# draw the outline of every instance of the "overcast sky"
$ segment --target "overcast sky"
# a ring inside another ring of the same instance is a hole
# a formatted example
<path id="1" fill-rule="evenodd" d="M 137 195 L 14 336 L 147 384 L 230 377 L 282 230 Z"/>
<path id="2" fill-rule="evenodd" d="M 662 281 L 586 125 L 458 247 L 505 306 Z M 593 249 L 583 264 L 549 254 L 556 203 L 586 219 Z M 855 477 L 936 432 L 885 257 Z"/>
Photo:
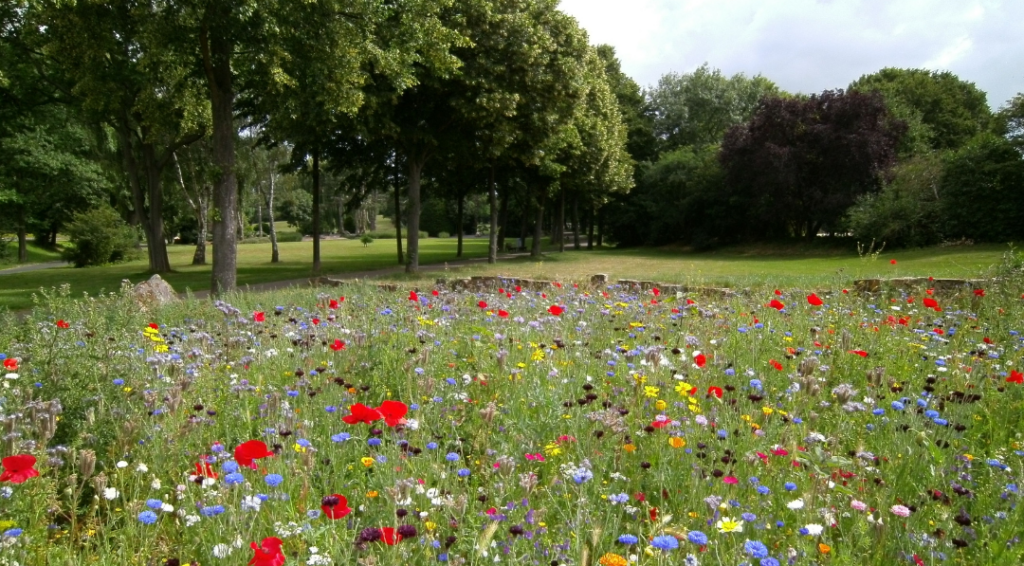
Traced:
<path id="1" fill-rule="evenodd" d="M 561 9 L 576 17 L 589 34 L 592 43 L 607 43 L 615 46 L 625 72 L 643 86 L 653 85 L 667 72 L 690 72 L 705 62 L 727 73 L 763 74 L 789 92 L 813 93 L 832 88 L 845 88 L 858 77 L 888 67 L 949 70 L 987 92 L 989 104 L 996 109 L 1024 88 L 1024 0 L 562 0 Z"/>

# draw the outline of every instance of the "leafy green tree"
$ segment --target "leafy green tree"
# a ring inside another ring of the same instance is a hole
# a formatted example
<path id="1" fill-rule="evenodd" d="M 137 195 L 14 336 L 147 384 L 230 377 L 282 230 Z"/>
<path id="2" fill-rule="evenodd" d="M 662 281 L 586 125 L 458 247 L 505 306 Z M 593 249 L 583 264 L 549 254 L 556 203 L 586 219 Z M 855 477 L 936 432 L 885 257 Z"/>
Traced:
<path id="1" fill-rule="evenodd" d="M 936 153 L 925 153 L 910 158 L 897 165 L 880 192 L 863 195 L 849 210 L 847 223 L 851 232 L 860 242 L 872 241 L 891 247 L 927 246 L 941 242 L 945 226 L 940 197 L 944 167 L 943 155 Z"/>
<path id="2" fill-rule="evenodd" d="M 607 45 L 597 45 L 596 52 L 605 64 L 605 73 L 610 88 L 618 103 L 618 109 L 627 130 L 626 149 L 635 162 L 653 161 L 657 158 L 658 150 L 657 139 L 654 134 L 654 110 L 637 83 L 621 70 L 621 64 L 616 56 L 614 47 Z"/>
<path id="3" fill-rule="evenodd" d="M 878 72 L 860 77 L 849 86 L 849 90 L 868 92 L 879 92 L 884 96 L 892 114 L 910 125 L 908 143 L 903 146 L 904 153 L 926 149 L 956 149 L 991 126 L 992 116 L 985 93 L 970 82 L 964 81 L 951 72 L 914 69 L 884 68 Z"/>
<path id="4" fill-rule="evenodd" d="M 1024 239 L 1024 196 L 1024 159 L 1018 149 L 1006 139 L 987 132 L 976 137 L 946 158 L 939 194 L 942 213 L 942 231 L 945 239 L 970 239 L 981 242 L 998 242 L 1019 241 Z"/>
<path id="5" fill-rule="evenodd" d="M 746 122 L 750 119 L 763 98 L 782 94 L 774 83 L 761 75 L 748 77 L 741 73 L 727 78 L 720 70 L 711 68 L 706 63 L 691 73 L 680 74 L 670 73 L 663 76 L 656 87 L 648 95 L 654 114 L 654 133 L 661 142 L 661 151 L 669 151 L 687 145 L 699 146 L 720 143 L 728 128 Z"/>
<path id="6" fill-rule="evenodd" d="M 1002 107 L 995 116 L 994 129 L 995 133 L 1004 136 L 1020 150 L 1024 150 L 1024 93 L 1019 93 Z"/>

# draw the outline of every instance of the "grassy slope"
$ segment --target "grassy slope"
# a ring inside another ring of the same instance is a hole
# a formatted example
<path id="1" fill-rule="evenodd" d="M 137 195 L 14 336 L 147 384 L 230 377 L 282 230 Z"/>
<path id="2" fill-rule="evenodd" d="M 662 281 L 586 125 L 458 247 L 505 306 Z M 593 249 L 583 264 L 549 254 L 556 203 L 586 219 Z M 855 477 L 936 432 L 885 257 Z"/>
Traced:
<path id="1" fill-rule="evenodd" d="M 123 279 L 138 282 L 148 277 L 146 260 L 142 259 L 120 265 L 78 269 L 67 267 L 0 276 L 0 308 L 22 309 L 32 306 L 32 293 L 41 288 L 55 287 L 67 282 L 71 286 L 72 295 L 77 296 L 84 292 L 91 295 L 118 290 Z M 238 286 L 263 282 L 303 278 L 311 276 L 312 242 L 307 242 L 280 243 L 281 262 L 274 264 L 270 263 L 270 244 L 240 245 L 238 249 Z M 365 247 L 356 240 L 329 240 L 321 242 L 323 274 L 330 274 L 377 269 L 397 266 L 396 252 L 394 240 L 379 240 Z M 209 289 L 210 265 L 190 266 L 194 246 L 172 246 L 169 250 L 171 264 L 175 271 L 165 277 L 177 291 Z M 455 260 L 456 243 L 453 239 L 430 239 L 421 241 L 420 261 L 424 264 Z M 466 240 L 464 257 L 475 257 L 486 255 L 488 241 L 481 239 Z"/>
<path id="2" fill-rule="evenodd" d="M 27 263 L 40 263 L 61 260 L 60 253 L 61 252 L 38 246 L 30 241 L 27 246 L 28 259 Z M 17 241 L 8 243 L 8 261 L 0 261 L 0 269 L 3 269 L 18 266 L 17 259 Z"/>

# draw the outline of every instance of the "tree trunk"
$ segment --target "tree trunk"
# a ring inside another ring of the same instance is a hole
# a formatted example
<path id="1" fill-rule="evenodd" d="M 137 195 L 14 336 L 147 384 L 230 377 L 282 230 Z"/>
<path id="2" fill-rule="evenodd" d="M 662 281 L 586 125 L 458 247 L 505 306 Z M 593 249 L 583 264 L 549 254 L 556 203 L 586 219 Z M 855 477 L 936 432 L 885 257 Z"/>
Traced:
<path id="1" fill-rule="evenodd" d="M 588 229 L 587 250 L 593 250 L 595 238 L 595 234 L 594 230 L 595 226 L 594 211 L 593 205 L 590 205 L 588 212 Z"/>
<path id="2" fill-rule="evenodd" d="M 490 169 L 490 176 L 488 188 L 489 196 L 490 225 L 489 234 L 488 263 L 495 264 L 499 247 L 498 222 L 498 201 L 495 180 L 495 169 L 493 163 Z"/>
<path id="3" fill-rule="evenodd" d="M 257 203 L 258 219 L 258 230 L 257 237 L 264 237 L 263 228 L 263 210 L 262 203 L 258 199 Z"/>
<path id="4" fill-rule="evenodd" d="M 147 182 L 149 206 L 147 216 L 147 221 L 143 223 L 146 230 L 147 250 L 149 261 L 149 270 L 153 273 L 166 273 L 170 271 L 170 267 L 163 227 L 162 204 L 162 168 L 151 144 L 144 144 L 142 150 L 144 166 Z"/>
<path id="5" fill-rule="evenodd" d="M 559 252 L 565 252 L 565 246 L 565 189 L 560 190 L 560 200 L 557 218 L 557 225 L 556 230 L 558 234 Z"/>
<path id="6" fill-rule="evenodd" d="M 319 149 L 315 149 L 313 154 L 312 175 L 313 179 L 312 220 L 313 258 L 313 271 L 314 275 L 319 275 L 321 268 L 321 254 L 320 245 L 321 223 L 321 203 L 319 153 Z"/>
<path id="7" fill-rule="evenodd" d="M 194 253 L 192 261 L 192 265 L 206 265 L 206 247 L 208 235 L 208 215 L 209 199 L 204 196 L 197 196 L 198 202 L 198 210 L 197 214 L 198 226 L 196 247 Z"/>
<path id="8" fill-rule="evenodd" d="M 398 264 L 403 266 L 404 260 L 402 238 L 400 198 L 400 189 L 397 180 L 397 175 L 396 175 L 394 186 L 394 188 L 395 221 L 394 222 L 396 230 L 396 240 Z"/>
<path id="9" fill-rule="evenodd" d="M 464 224 L 464 204 L 465 196 L 463 192 L 460 192 L 458 196 L 457 209 L 457 257 L 460 258 L 463 256 Z"/>
<path id="10" fill-rule="evenodd" d="M 279 263 L 279 249 L 274 214 L 275 179 L 272 171 L 270 178 L 270 184 L 267 209 L 268 213 L 270 236 L 272 247 L 272 254 L 271 263 Z"/>
<path id="11" fill-rule="evenodd" d="M 243 215 L 244 201 L 244 188 L 245 178 L 240 176 L 237 180 L 237 185 L 238 189 L 237 193 L 236 212 L 235 221 L 237 232 L 236 234 L 239 241 L 243 240 L 246 234 L 245 227 L 245 223 Z"/>
<path id="12" fill-rule="evenodd" d="M 372 204 L 368 212 L 369 216 L 369 230 L 372 232 L 377 232 L 378 200 L 377 188 L 375 188 L 372 194 Z"/>
<path id="13" fill-rule="evenodd" d="M 581 248 L 580 233 L 581 231 L 579 209 L 579 198 L 577 195 L 573 200 L 572 221 L 574 242 L 573 240 L 574 250 L 579 251 Z"/>
<path id="14" fill-rule="evenodd" d="M 500 196 L 500 216 L 499 220 L 498 237 L 497 245 L 499 250 L 505 249 L 505 242 L 508 230 L 508 216 L 509 190 L 505 190 Z"/>
<path id="15" fill-rule="evenodd" d="M 237 181 L 235 167 L 235 133 L 233 108 L 234 96 L 232 81 L 231 58 L 234 48 L 233 42 L 219 29 L 215 29 L 212 38 L 205 23 L 200 31 L 200 40 L 211 103 L 213 160 L 219 172 L 214 185 L 213 262 L 211 277 L 211 296 L 217 296 L 235 289 L 237 278 L 237 239 L 232 225 L 237 209 Z M 209 9 L 230 11 L 228 4 L 212 4 Z"/>
<path id="16" fill-rule="evenodd" d="M 603 216 L 599 207 L 596 212 L 597 232 L 597 240 L 596 245 L 600 248 L 603 244 Z"/>
<path id="17" fill-rule="evenodd" d="M 534 230 L 531 253 L 531 258 L 541 258 L 541 242 L 543 231 L 543 224 L 545 208 L 546 190 L 539 197 Z"/>
<path id="18" fill-rule="evenodd" d="M 409 172 L 408 187 L 408 203 L 407 208 L 408 222 L 406 273 L 417 273 L 419 265 L 419 238 L 420 204 L 421 175 L 425 159 L 409 156 L 408 161 Z"/>
<path id="19" fill-rule="evenodd" d="M 17 230 L 18 244 L 18 263 L 25 263 L 28 261 L 27 248 L 27 232 L 24 224 L 19 225 Z"/>

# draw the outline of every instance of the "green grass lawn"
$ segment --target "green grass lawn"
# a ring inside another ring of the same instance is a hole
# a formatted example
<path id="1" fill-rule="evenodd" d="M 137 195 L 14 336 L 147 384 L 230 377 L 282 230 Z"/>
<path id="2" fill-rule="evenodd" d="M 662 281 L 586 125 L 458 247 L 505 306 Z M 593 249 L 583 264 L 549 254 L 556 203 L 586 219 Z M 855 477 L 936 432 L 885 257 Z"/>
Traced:
<path id="1" fill-rule="evenodd" d="M 928 276 L 965 278 L 984 277 L 998 264 L 1009 247 L 1000 245 L 933 248 L 885 252 L 874 260 L 860 258 L 855 252 L 832 249 L 823 250 L 799 248 L 774 249 L 767 247 L 741 248 L 702 253 L 690 253 L 667 249 L 605 249 L 598 251 L 568 251 L 564 253 L 546 253 L 541 261 L 528 258 L 505 261 L 495 265 L 474 265 L 451 270 L 450 276 L 495 275 L 513 275 L 519 277 L 570 281 L 585 279 L 596 273 L 606 273 L 612 279 L 634 279 L 651 281 L 723 286 L 738 288 L 766 285 L 789 286 L 833 285 L 849 286 L 854 279 L 878 277 Z M 403 277 L 407 281 L 426 282 L 433 277 Z"/>
<path id="2" fill-rule="evenodd" d="M 56 287 L 66 283 L 71 286 L 72 296 L 117 291 L 123 278 L 136 283 L 149 277 L 147 260 L 143 259 L 111 266 L 78 269 L 66 267 L 0 276 L 0 308 L 21 309 L 32 307 L 32 293 L 41 288 Z M 238 246 L 238 287 L 264 282 L 297 279 L 311 276 L 312 242 L 289 242 L 279 244 L 281 262 L 270 264 L 270 244 L 247 244 Z M 378 240 L 366 246 L 355 240 L 326 240 L 321 242 L 323 275 L 386 268 L 398 265 L 394 240 Z M 177 291 L 209 289 L 211 265 L 191 266 L 194 246 L 170 246 L 169 253 L 173 272 L 164 277 Z M 420 242 L 420 263 L 425 264 L 456 260 L 456 241 L 452 239 L 427 239 Z M 466 239 L 463 257 L 478 257 L 487 254 L 487 239 Z M 207 258 L 211 258 L 212 247 L 207 248 Z"/>
<path id="3" fill-rule="evenodd" d="M 26 263 L 40 263 L 61 260 L 60 251 L 39 246 L 31 242 L 27 243 L 27 251 L 28 257 Z M 18 266 L 17 257 L 18 250 L 17 241 L 7 243 L 7 249 L 6 260 L 0 260 L 0 270 Z"/>

